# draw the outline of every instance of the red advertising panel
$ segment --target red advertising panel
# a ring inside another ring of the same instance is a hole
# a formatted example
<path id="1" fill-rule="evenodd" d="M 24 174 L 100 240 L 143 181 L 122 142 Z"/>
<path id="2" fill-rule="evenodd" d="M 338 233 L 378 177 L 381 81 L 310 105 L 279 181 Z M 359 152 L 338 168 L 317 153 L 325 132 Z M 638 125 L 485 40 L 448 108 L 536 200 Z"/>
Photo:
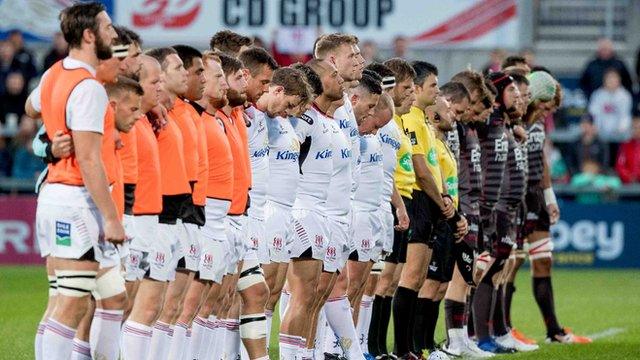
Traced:
<path id="1" fill-rule="evenodd" d="M 0 196 L 0 264 L 43 264 L 44 262 L 39 253 L 35 239 L 35 227 L 36 197 L 32 196 Z"/>

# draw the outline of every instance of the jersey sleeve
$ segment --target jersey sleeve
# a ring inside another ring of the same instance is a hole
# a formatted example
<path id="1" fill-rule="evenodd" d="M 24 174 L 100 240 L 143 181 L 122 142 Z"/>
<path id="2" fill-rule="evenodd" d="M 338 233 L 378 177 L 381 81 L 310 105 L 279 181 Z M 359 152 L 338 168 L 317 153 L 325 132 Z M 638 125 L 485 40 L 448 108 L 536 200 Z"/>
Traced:
<path id="1" fill-rule="evenodd" d="M 29 96 L 30 101 L 32 106 L 35 111 L 40 112 L 41 112 L 41 86 L 43 82 L 43 81 L 50 71 L 48 69 L 43 75 L 40 80 L 40 81 L 37 86 L 33 90 Z"/>
<path id="2" fill-rule="evenodd" d="M 291 123 L 298 138 L 301 143 L 304 142 L 307 137 L 310 136 L 313 124 L 318 121 L 318 120 L 313 111 L 307 111 L 299 117 L 290 117 Z"/>
<path id="3" fill-rule="evenodd" d="M 67 127 L 73 131 L 83 131 L 103 133 L 104 129 L 104 119 L 108 103 L 108 99 L 106 91 L 102 85 L 95 79 L 86 79 L 78 84 L 70 94 L 67 106 Z"/>
<path id="4" fill-rule="evenodd" d="M 428 141 L 426 131 L 426 124 L 422 123 L 422 124 L 412 117 L 410 116 L 405 117 L 407 118 L 403 118 L 405 130 L 410 140 L 412 147 L 412 151 L 413 155 L 426 155 L 426 142 Z"/>
<path id="5" fill-rule="evenodd" d="M 44 125 L 42 125 L 35 136 L 32 142 L 32 146 L 34 154 L 35 155 L 41 158 L 45 158 L 46 156 L 46 149 L 47 143 L 43 141 L 42 136 L 42 135 L 46 133 L 46 129 Z"/>

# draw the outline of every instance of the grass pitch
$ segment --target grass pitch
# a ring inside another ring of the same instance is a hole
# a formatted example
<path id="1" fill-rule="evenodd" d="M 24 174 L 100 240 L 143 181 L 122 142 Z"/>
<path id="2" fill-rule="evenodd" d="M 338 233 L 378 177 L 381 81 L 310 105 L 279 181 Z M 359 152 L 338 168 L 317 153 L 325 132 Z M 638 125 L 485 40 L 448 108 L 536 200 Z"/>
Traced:
<path id="1" fill-rule="evenodd" d="M 640 270 L 555 270 L 553 279 L 557 314 L 562 325 L 570 327 L 578 334 L 596 336 L 594 343 L 587 345 L 541 345 L 541 350 L 531 353 L 500 356 L 519 359 L 640 359 Z M 47 283 L 44 268 L 33 266 L 0 266 L 0 359 L 33 359 L 33 341 L 36 327 L 46 303 Z M 512 314 L 514 325 L 528 335 L 543 343 L 545 333 L 542 321 L 531 291 L 531 281 L 527 269 L 522 269 L 517 280 Z M 277 332 L 273 331 L 271 339 L 271 359 L 277 359 Z M 444 340 L 444 312 L 442 308 L 436 340 Z M 390 335 L 389 346 L 392 340 Z"/>

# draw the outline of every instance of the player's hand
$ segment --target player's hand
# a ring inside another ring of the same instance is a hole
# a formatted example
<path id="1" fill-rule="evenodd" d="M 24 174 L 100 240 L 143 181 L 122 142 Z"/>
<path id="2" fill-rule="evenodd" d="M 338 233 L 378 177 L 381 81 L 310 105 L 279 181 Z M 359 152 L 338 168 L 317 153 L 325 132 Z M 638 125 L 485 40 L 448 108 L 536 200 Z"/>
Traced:
<path id="1" fill-rule="evenodd" d="M 453 217 L 455 213 L 455 209 L 453 205 L 453 202 L 451 198 L 447 196 L 443 196 L 443 202 L 444 206 L 445 207 L 441 208 L 442 213 L 446 219 Z"/>
<path id="2" fill-rule="evenodd" d="M 556 224 L 559 220 L 560 216 L 560 213 L 559 208 L 557 204 L 551 204 L 547 205 L 547 210 L 548 212 L 551 225 L 552 225 Z"/>
<path id="3" fill-rule="evenodd" d="M 461 241 L 463 237 L 469 232 L 468 223 L 464 216 L 460 215 L 460 220 L 456 223 L 457 229 L 456 228 L 455 238 L 459 240 L 455 241 L 457 242 Z"/>
<path id="4" fill-rule="evenodd" d="M 393 228 L 398 231 L 405 231 L 409 228 L 410 220 L 408 215 L 406 209 L 405 209 L 400 208 L 396 209 L 396 215 L 398 220 L 398 224 Z"/>
<path id="5" fill-rule="evenodd" d="M 105 240 L 114 244 L 119 244 L 123 243 L 126 238 L 125 231 L 123 226 L 121 222 L 117 220 L 106 220 L 104 227 L 104 236 Z"/>
<path id="6" fill-rule="evenodd" d="M 513 127 L 513 132 L 515 137 L 518 142 L 523 143 L 527 140 L 527 135 L 526 130 L 522 127 L 523 126 L 517 125 Z"/>
<path id="7" fill-rule="evenodd" d="M 65 134 L 59 129 L 55 134 L 52 140 L 51 145 L 51 152 L 55 158 L 61 159 L 66 158 L 72 155 L 74 151 L 73 141 L 70 134 Z"/>
<path id="8" fill-rule="evenodd" d="M 146 114 L 151 124 L 154 131 L 157 132 L 164 128 L 167 123 L 167 111 L 165 107 L 161 105 L 157 105 Z"/>

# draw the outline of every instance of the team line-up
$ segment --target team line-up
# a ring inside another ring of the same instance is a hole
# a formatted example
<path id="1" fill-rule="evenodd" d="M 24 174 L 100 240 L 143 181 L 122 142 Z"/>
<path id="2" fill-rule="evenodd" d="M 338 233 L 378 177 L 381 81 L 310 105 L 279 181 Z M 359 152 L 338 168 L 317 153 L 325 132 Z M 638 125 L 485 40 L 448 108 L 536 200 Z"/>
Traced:
<path id="1" fill-rule="evenodd" d="M 530 260 L 534 295 L 547 330 L 547 343 L 587 343 L 591 340 L 574 334 L 557 321 L 551 280 L 552 250 L 549 228 L 560 217 L 544 153 L 544 119 L 561 106 L 560 84 L 543 68 L 532 70 L 522 57 L 508 57 L 501 71 L 483 75 L 467 68 L 440 86 L 437 67 L 425 61 L 408 62 L 399 58 L 365 65 L 356 36 L 340 33 L 320 35 L 314 46 L 313 60 L 281 68 L 266 50 L 253 46 L 250 38 L 226 30 L 214 34 L 207 52 L 183 45 L 142 50 L 142 38 L 127 28 L 114 26 L 100 3 L 79 3 L 62 11 L 60 18 L 62 32 L 69 45 L 69 56 L 49 68 L 24 105 L 28 115 L 42 120 L 43 127 L 34 141 L 34 150 L 48 165 L 37 186 L 36 236 L 49 276 L 49 300 L 35 337 L 36 359 L 214 359 L 267 359 L 274 311 L 279 311 L 279 359 L 406 359 L 462 357 L 486 358 L 496 354 L 538 350 L 538 345 L 512 326 L 511 311 L 515 275 L 527 256 Z M 443 301 L 447 340 L 437 345 L 434 333 Z M 392 318 L 394 347 L 387 348 L 387 332 Z"/>

